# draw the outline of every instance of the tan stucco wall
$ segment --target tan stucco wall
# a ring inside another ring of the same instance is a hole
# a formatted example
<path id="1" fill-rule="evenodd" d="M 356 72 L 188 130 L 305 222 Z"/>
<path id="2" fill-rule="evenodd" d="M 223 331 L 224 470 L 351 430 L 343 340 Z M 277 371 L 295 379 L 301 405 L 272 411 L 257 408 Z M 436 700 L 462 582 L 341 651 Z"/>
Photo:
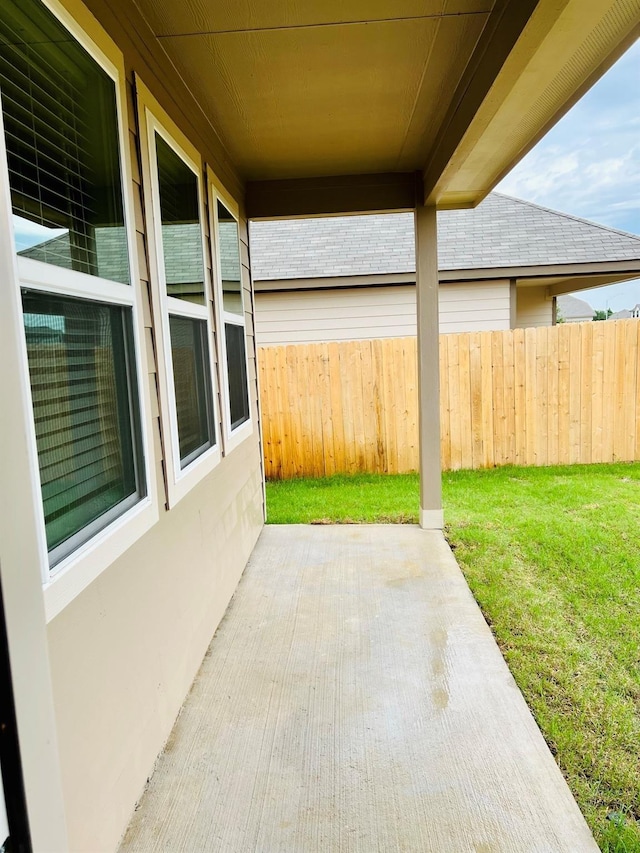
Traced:
<path id="1" fill-rule="evenodd" d="M 259 345 L 280 345 L 297 343 L 401 337 L 416 335 L 416 303 L 415 284 L 256 293 L 256 337 Z M 510 305 L 509 282 L 505 280 L 474 283 L 442 283 L 439 290 L 439 313 L 440 331 L 446 333 L 467 331 L 508 329 L 510 325 Z"/>
<path id="2" fill-rule="evenodd" d="M 532 287 L 518 287 L 516 293 L 516 318 L 515 327 L 520 328 L 544 326 L 549 326 L 553 324 L 553 300 L 547 297 L 547 286 L 534 286 Z"/>

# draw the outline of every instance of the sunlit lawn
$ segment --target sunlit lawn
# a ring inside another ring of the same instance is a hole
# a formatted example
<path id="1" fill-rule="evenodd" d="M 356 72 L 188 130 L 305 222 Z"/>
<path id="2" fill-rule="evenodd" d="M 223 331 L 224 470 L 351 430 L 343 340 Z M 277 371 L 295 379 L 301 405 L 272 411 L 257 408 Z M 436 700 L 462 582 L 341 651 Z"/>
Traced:
<path id="1" fill-rule="evenodd" d="M 557 468 L 514 468 L 446 473 L 443 484 L 447 535 L 474 594 L 494 632 L 505 657 L 603 851 L 611 853 L 640 853 L 640 464 L 619 464 Z M 352 477 L 276 482 L 267 484 L 268 517 L 271 523 L 417 522 L 418 513 L 418 476 L 359 475 Z"/>

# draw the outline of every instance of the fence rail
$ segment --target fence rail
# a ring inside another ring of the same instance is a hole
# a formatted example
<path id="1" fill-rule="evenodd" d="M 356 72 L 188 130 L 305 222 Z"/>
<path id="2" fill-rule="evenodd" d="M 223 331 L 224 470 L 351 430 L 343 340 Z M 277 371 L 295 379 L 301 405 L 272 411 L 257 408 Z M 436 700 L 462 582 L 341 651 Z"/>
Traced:
<path id="1" fill-rule="evenodd" d="M 541 465 L 640 460 L 640 320 L 622 320 L 503 331 L 450 334 L 440 336 L 440 383 L 441 454 L 443 469 L 478 468 L 509 464 Z M 259 348 L 259 360 L 266 477 L 276 479 L 361 471 L 395 473 L 418 469 L 417 388 L 417 357 L 415 337 Z"/>

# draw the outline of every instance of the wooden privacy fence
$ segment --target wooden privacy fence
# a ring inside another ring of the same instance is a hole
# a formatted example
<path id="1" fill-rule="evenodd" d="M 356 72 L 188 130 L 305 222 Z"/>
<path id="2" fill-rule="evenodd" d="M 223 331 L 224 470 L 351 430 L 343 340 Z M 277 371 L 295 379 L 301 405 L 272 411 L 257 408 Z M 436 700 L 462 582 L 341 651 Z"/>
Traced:
<path id="1" fill-rule="evenodd" d="M 622 320 L 503 331 L 440 335 L 440 381 L 441 457 L 444 470 L 491 467 L 499 465 L 543 465 L 640 460 L 640 320 Z M 406 472 L 418 469 L 416 338 L 401 338 L 259 348 L 259 358 L 266 478 L 328 475 L 339 472 Z"/>

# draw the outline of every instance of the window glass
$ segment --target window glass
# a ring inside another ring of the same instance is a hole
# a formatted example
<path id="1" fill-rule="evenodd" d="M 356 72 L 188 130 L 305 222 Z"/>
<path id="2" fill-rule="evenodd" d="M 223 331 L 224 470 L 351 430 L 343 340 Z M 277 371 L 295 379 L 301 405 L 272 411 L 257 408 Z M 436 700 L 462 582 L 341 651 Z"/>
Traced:
<path id="1" fill-rule="evenodd" d="M 219 200 L 217 204 L 220 260 L 224 311 L 242 316 L 243 314 L 241 264 L 239 250 L 239 234 L 237 221 Z"/>
<path id="2" fill-rule="evenodd" d="M 171 347 L 175 392 L 180 458 L 181 468 L 186 467 L 190 462 L 215 443 L 215 433 L 213 421 L 211 386 L 207 341 L 207 321 L 177 316 L 170 316 Z"/>
<path id="3" fill-rule="evenodd" d="M 52 565 L 144 496 L 139 416 L 134 394 L 135 378 L 132 354 L 132 311 L 128 308 L 27 291 L 23 295 L 24 320 L 48 549 Z"/>
<path id="4" fill-rule="evenodd" d="M 0 0 L 0 85 L 9 171 L 16 251 L 22 256 L 123 283 L 130 283 L 128 251 L 124 220 L 115 82 L 87 53 L 39 0 Z"/>
<path id="5" fill-rule="evenodd" d="M 158 171 L 162 236 L 166 289 L 169 296 L 204 305 L 205 297 L 202 233 L 200 218 L 198 180 L 195 174 L 170 146 L 156 132 L 156 148 Z"/>
<path id="6" fill-rule="evenodd" d="M 244 333 L 244 326 L 230 323 L 225 323 L 225 331 L 227 358 L 231 429 L 234 429 L 249 419 L 249 411 Z"/>

